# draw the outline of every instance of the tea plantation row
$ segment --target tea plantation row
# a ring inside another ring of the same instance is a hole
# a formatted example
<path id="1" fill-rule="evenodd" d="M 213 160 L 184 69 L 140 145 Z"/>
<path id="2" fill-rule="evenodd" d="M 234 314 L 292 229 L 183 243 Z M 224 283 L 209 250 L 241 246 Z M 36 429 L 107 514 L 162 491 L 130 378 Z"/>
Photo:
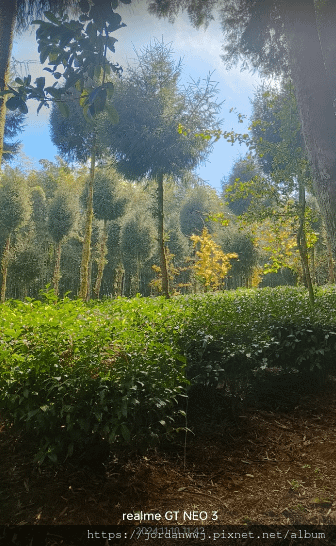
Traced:
<path id="1" fill-rule="evenodd" d="M 232 396 L 238 387 L 243 390 L 259 379 L 259 372 L 275 367 L 283 373 L 295 370 L 296 376 L 308 381 L 323 383 L 336 367 L 336 292 L 334 286 L 317 290 L 315 308 L 311 308 L 305 290 L 293 288 L 246 290 L 191 296 L 181 296 L 168 300 L 161 298 L 134 298 L 85 303 L 66 299 L 56 302 L 52 292 L 45 293 L 42 301 L 10 301 L 0 306 L 0 408 L 2 416 L 10 423 L 30 431 L 36 442 L 36 461 L 42 463 L 45 459 L 57 462 L 81 453 L 93 442 L 104 440 L 110 444 L 124 444 L 136 448 L 145 448 L 173 434 L 182 412 L 180 403 L 194 385 L 200 384 L 209 387 L 226 386 L 226 392 Z"/>

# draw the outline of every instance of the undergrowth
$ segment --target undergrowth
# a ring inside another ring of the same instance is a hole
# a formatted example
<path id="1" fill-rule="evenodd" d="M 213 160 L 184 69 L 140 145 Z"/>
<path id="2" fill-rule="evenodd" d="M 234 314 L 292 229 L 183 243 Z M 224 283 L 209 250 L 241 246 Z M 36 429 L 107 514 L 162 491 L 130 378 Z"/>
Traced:
<path id="1" fill-rule="evenodd" d="M 108 300 L 86 304 L 68 299 L 56 301 L 52 292 L 46 292 L 42 300 L 10 301 L 0 306 L 0 410 L 9 422 L 30 432 L 36 443 L 36 461 L 40 464 L 47 459 L 56 463 L 74 455 L 78 456 L 95 442 L 103 442 L 109 446 L 117 444 L 134 449 L 144 449 L 172 436 L 182 412 L 180 401 L 196 385 L 212 388 L 224 385 L 229 396 L 254 384 L 263 385 L 264 372 L 275 368 L 283 374 L 303 380 L 316 381 L 323 385 L 328 374 L 334 372 L 336 348 L 336 294 L 334 286 L 316 290 L 316 306 L 311 308 L 305 291 L 297 288 L 246 290 L 191 296 L 180 296 L 167 300 L 163 298 L 141 298 Z"/>

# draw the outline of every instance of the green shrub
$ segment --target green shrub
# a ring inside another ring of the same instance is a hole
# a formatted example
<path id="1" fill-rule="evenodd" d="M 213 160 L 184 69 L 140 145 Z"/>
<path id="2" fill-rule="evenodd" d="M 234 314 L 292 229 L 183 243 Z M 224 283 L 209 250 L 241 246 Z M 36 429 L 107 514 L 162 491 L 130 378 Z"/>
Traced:
<path id="1" fill-rule="evenodd" d="M 288 372 L 295 368 L 301 377 L 309 375 L 309 380 L 316 379 L 320 382 L 325 382 L 327 374 L 335 371 L 336 355 L 336 295 L 334 286 L 317 291 L 317 300 L 315 308 L 311 309 L 306 291 L 298 288 L 281 287 L 276 289 L 250 290 L 239 290 L 227 293 L 188 298 L 188 304 L 193 310 L 189 321 L 185 323 L 181 344 L 185 349 L 187 360 L 187 377 L 192 382 L 214 387 L 224 383 L 232 389 L 238 383 L 247 389 L 250 384 L 253 370 L 266 368 L 279 367 Z"/>
<path id="2" fill-rule="evenodd" d="M 177 409 L 177 397 L 181 394 L 185 381 L 183 370 L 185 359 L 178 352 L 165 333 L 163 324 L 156 326 L 155 321 L 167 314 L 158 300 L 142 314 L 143 301 L 135 299 L 93 306 L 67 300 L 57 303 L 25 302 L 11 302 L 1 308 L 2 322 L 6 324 L 1 341 L 0 405 L 3 410 L 15 423 L 31 431 L 39 446 L 36 460 L 41 463 L 46 457 L 55 462 L 83 449 L 92 438 L 132 445 L 151 445 L 162 435 L 171 429 Z"/>
<path id="3" fill-rule="evenodd" d="M 168 301 L 163 298 L 122 298 L 86 304 L 80 301 L 56 300 L 52 292 L 47 292 L 42 301 L 10 301 L 0 307 L 0 409 L 5 417 L 19 427 L 24 427 L 36 441 L 37 449 L 36 460 L 41 463 L 46 459 L 56 462 L 84 451 L 93 441 L 145 448 L 172 434 L 180 411 L 178 401 L 191 384 L 213 390 L 219 385 L 226 387 L 225 392 L 234 395 L 259 384 L 259 391 L 265 387 L 266 370 L 276 367 L 292 383 L 297 380 L 324 383 L 328 373 L 334 373 L 336 358 L 336 298 L 334 286 L 316 290 L 316 306 L 311 309 L 306 292 L 298 288 L 281 287 L 276 289 L 242 290 L 196 296 L 179 296 Z"/>

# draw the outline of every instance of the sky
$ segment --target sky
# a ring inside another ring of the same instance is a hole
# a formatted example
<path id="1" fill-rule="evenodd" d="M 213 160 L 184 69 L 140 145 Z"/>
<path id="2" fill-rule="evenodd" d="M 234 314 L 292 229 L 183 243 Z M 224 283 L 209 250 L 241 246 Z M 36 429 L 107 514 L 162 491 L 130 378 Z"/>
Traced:
<path id="1" fill-rule="evenodd" d="M 115 55 L 110 59 L 119 63 L 125 70 L 133 62 L 136 56 L 135 52 L 148 45 L 155 39 L 170 45 L 177 63 L 182 58 L 182 73 L 181 84 L 187 84 L 190 80 L 206 79 L 210 72 L 212 81 L 218 82 L 218 90 L 217 101 L 223 103 L 220 115 L 223 130 L 235 130 L 239 132 L 246 132 L 251 111 L 251 100 L 261 81 L 257 74 L 252 75 L 247 71 L 241 72 L 239 66 L 228 71 L 220 57 L 222 52 L 223 38 L 219 22 L 216 20 L 211 22 L 207 28 L 197 30 L 193 28 L 186 14 L 181 14 L 173 24 L 164 19 L 159 19 L 147 12 L 146 3 L 142 0 L 133 0 L 132 4 L 119 6 L 116 11 L 122 16 L 122 20 L 127 26 L 115 32 L 114 37 L 118 39 Z M 21 154 L 16 163 L 29 168 L 39 168 L 39 159 L 47 159 L 52 161 L 58 153 L 50 138 L 48 123 L 49 110 L 44 107 L 37 116 L 37 102 L 28 101 L 29 112 L 24 133 L 19 137 L 23 145 Z M 235 160 L 246 154 L 246 147 L 237 145 L 232 146 L 222 138 L 215 145 L 205 164 L 201 165 L 196 172 L 203 180 L 220 192 L 221 188 L 221 180 L 229 175 Z M 27 64 L 33 79 L 40 76 L 49 77 L 40 64 L 35 36 L 36 26 L 29 31 L 15 36 L 13 50 L 14 60 L 19 61 L 18 68 L 23 75 L 27 75 Z M 238 124 L 236 113 L 230 113 L 231 108 L 248 117 L 245 124 Z M 50 79 L 48 84 L 52 84 L 54 80 Z"/>

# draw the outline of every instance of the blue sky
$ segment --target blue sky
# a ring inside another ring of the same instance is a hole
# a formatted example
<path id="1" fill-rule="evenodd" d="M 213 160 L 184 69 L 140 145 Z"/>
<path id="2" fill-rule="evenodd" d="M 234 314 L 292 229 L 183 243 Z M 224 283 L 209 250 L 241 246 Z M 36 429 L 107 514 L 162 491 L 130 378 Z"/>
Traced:
<path id="1" fill-rule="evenodd" d="M 241 132 L 246 130 L 247 124 L 238 124 L 236 114 L 228 112 L 234 107 L 238 112 L 249 116 L 251 112 L 250 100 L 253 96 L 256 88 L 261 82 L 257 74 L 253 75 L 246 71 L 241 72 L 239 66 L 227 72 L 221 58 L 223 40 L 220 24 L 216 21 L 211 22 L 207 29 L 194 30 L 185 14 L 179 16 L 173 24 L 148 14 L 143 1 L 139 0 L 128 6 L 121 6 L 117 10 L 128 27 L 119 30 L 114 34 L 117 39 L 115 55 L 113 59 L 125 68 L 135 57 L 134 49 L 138 50 L 147 45 L 155 38 L 171 46 L 177 62 L 182 57 L 183 65 L 183 81 L 204 79 L 212 72 L 212 80 L 218 82 L 218 102 L 224 101 L 221 114 L 223 121 L 222 128 L 226 130 L 234 129 Z M 20 138 L 23 144 L 21 156 L 17 163 L 37 168 L 39 159 L 53 160 L 57 152 L 50 139 L 48 124 L 48 110 L 44 109 L 36 116 L 36 103 L 31 102 L 24 132 Z M 232 146 L 221 139 L 214 148 L 206 163 L 198 167 L 197 174 L 219 192 L 221 186 L 220 182 L 223 177 L 228 175 L 235 159 L 246 153 L 246 147 L 237 145 Z M 15 37 L 13 56 L 17 61 L 29 61 L 29 71 L 33 78 L 48 74 L 38 62 L 37 44 L 35 38 L 35 29 Z M 23 65 L 23 74 L 27 73 Z"/>

